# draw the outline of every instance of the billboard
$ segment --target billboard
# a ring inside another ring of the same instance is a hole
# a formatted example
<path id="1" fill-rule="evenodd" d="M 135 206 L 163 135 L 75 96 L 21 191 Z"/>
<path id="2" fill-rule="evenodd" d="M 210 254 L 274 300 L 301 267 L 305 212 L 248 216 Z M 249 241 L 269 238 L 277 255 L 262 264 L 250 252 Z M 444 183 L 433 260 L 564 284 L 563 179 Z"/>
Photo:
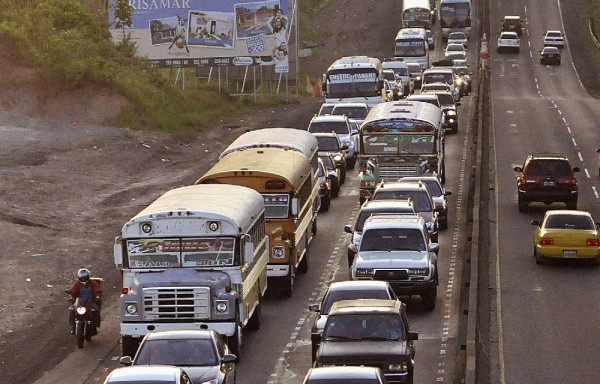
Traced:
<path id="1" fill-rule="evenodd" d="M 289 14 L 288 0 L 245 1 L 241 0 L 129 0 L 129 4 L 133 7 L 132 27 L 124 29 L 136 44 L 140 55 L 149 58 L 155 65 L 171 67 L 214 65 L 275 65 L 275 72 L 286 73 L 289 69 L 288 47 L 292 18 Z M 123 38 L 122 30 L 114 28 L 114 7 L 117 0 L 109 0 L 109 20 L 112 36 L 117 41 Z"/>

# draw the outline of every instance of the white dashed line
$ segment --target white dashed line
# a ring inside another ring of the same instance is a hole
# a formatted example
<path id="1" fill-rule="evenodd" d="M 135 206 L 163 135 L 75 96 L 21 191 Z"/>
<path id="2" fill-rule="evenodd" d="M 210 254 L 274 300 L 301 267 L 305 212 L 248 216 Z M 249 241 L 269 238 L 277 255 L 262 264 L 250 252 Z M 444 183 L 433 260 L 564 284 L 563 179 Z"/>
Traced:
<path id="1" fill-rule="evenodd" d="M 585 173 L 587 178 L 590 179 L 591 177 L 586 167 L 584 170 Z"/>
<path id="2" fill-rule="evenodd" d="M 599 197 L 599 195 L 597 191 L 595 186 L 592 186 L 592 189 L 596 198 L 598 199 Z"/>
<path id="3" fill-rule="evenodd" d="M 572 141 L 574 146 L 577 147 L 577 142 L 576 144 L 575 138 L 571 138 Z"/>

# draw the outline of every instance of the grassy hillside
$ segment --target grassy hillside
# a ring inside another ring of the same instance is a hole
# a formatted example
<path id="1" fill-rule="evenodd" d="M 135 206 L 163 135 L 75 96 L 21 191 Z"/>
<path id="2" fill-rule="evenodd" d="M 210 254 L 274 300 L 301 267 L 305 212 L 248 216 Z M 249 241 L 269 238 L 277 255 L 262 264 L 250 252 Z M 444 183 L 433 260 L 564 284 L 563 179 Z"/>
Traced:
<path id="1" fill-rule="evenodd" d="M 597 37 L 600 37 L 600 0 L 586 0 L 586 3 L 589 17 L 595 19 L 595 32 Z M 586 36 L 588 36 L 588 45 L 594 59 L 595 65 L 600 73 L 600 50 L 594 44 L 591 37 L 586 33 Z M 585 24 L 586 32 L 589 26 Z"/>
<path id="2" fill-rule="evenodd" d="M 200 128 L 237 117 L 251 110 L 284 101 L 271 97 L 259 98 L 258 103 L 239 97 L 228 97 L 225 93 L 219 93 L 216 85 L 195 86 L 193 81 L 187 80 L 185 91 L 180 84 L 174 85 L 174 72 L 169 69 L 158 69 L 150 67 L 147 61 L 136 57 L 135 45 L 126 40 L 118 44 L 113 43 L 108 29 L 106 12 L 102 6 L 102 0 L 3 0 L 0 15 L 0 51 L 11 60 L 39 68 L 43 76 L 44 87 L 56 87 L 62 89 L 96 86 L 111 89 L 116 93 L 124 95 L 129 101 L 119 117 L 107 123 L 141 129 L 155 129 L 176 132 L 191 128 Z M 188 79 L 194 79 L 194 68 L 186 69 Z"/>

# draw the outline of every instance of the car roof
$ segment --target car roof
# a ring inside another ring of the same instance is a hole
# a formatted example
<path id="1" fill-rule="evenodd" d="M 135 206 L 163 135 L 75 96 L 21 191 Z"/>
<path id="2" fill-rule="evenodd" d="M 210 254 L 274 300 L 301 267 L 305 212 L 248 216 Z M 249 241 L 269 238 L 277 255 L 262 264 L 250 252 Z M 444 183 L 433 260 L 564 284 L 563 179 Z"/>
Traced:
<path id="1" fill-rule="evenodd" d="M 189 329 L 187 330 L 175 330 L 153 331 L 149 333 L 145 336 L 145 339 L 158 340 L 158 339 L 163 340 L 171 339 L 175 340 L 180 339 L 210 339 L 212 334 L 216 331 L 212 330 L 206 329 Z"/>
<path id="2" fill-rule="evenodd" d="M 427 94 L 427 93 L 423 94 L 413 94 L 408 96 L 407 99 L 407 100 L 412 101 L 429 100 L 436 99 L 434 100 L 439 100 L 435 94 L 431 93 Z"/>
<path id="3" fill-rule="evenodd" d="M 332 115 L 326 114 L 328 115 L 314 116 L 311 120 L 311 122 L 338 122 L 343 121 L 345 122 L 348 118 L 344 115 Z"/>
<path id="4" fill-rule="evenodd" d="M 560 209 L 558 210 L 550 210 L 546 211 L 545 216 L 558 215 L 583 216 L 591 217 L 591 213 L 586 211 L 576 210 L 570 210 Z"/>
<path id="5" fill-rule="evenodd" d="M 376 191 L 380 189 L 384 189 L 389 190 L 389 189 L 398 190 L 418 190 L 425 189 L 426 191 L 425 185 L 417 181 L 413 182 L 382 182 L 376 186 Z"/>
<path id="6" fill-rule="evenodd" d="M 181 368 L 172 366 L 151 366 L 145 365 L 143 366 L 132 366 L 117 368 L 110 373 L 107 378 L 107 383 L 112 383 L 132 381 L 148 381 L 152 380 L 154 382 L 177 382 L 180 375 L 183 370 Z"/>
<path id="7" fill-rule="evenodd" d="M 547 34 L 551 33 L 555 33 L 560 34 L 562 35 L 562 31 L 558 30 L 547 30 L 546 34 L 547 32 Z"/>
<path id="8" fill-rule="evenodd" d="M 307 378 L 320 380 L 331 379 L 347 380 L 348 379 L 364 379 L 377 378 L 378 374 L 379 368 L 375 367 L 357 366 L 333 366 L 331 367 L 325 367 L 311 368 L 307 374 Z"/>
<path id="9" fill-rule="evenodd" d="M 567 158 L 564 154 L 556 153 L 533 153 L 528 156 L 531 159 L 553 159 L 568 160 Z"/>
<path id="10" fill-rule="evenodd" d="M 542 51 L 561 51 L 557 48 L 559 47 L 551 46 L 547 46 L 543 48 Z"/>
<path id="11" fill-rule="evenodd" d="M 390 313 L 395 314 L 399 312 L 401 308 L 401 302 L 398 300 L 372 299 L 355 299 L 351 300 L 344 300 L 338 301 L 333 304 L 329 313 L 330 317 L 340 314 L 365 313 L 371 313 L 375 312 L 382 313 Z"/>
<path id="12" fill-rule="evenodd" d="M 499 34 L 502 36 L 503 35 L 508 35 L 513 36 L 517 38 L 518 38 L 518 36 L 517 32 L 509 31 L 503 31 Z"/>
<path id="13" fill-rule="evenodd" d="M 387 199 L 383 200 L 368 200 L 364 203 L 359 212 L 370 210 L 388 208 L 393 208 L 401 206 L 412 207 L 413 203 L 410 199 L 404 199 L 400 200 L 396 199 Z"/>
<path id="14" fill-rule="evenodd" d="M 418 181 L 424 180 L 430 181 L 434 181 L 441 185 L 441 183 L 437 177 L 435 176 L 405 176 L 400 179 L 399 182 Z"/>
<path id="15" fill-rule="evenodd" d="M 387 289 L 389 285 L 386 281 L 374 280 L 349 280 L 347 281 L 340 281 L 331 283 L 328 289 L 329 292 L 336 291 L 343 291 L 366 290 L 383 290 Z"/>

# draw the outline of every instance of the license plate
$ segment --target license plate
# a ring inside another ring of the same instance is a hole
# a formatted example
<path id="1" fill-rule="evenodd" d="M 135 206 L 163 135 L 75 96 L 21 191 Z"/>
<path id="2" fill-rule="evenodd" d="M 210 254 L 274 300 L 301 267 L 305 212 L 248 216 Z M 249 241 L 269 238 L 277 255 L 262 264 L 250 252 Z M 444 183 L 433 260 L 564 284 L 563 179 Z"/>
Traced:
<path id="1" fill-rule="evenodd" d="M 576 258 L 577 256 L 577 251 L 575 250 L 564 250 L 563 253 L 563 257 L 568 258 Z"/>
<path id="2" fill-rule="evenodd" d="M 554 182 L 552 181 L 544 181 L 543 185 L 546 187 L 549 187 L 554 186 Z"/>

